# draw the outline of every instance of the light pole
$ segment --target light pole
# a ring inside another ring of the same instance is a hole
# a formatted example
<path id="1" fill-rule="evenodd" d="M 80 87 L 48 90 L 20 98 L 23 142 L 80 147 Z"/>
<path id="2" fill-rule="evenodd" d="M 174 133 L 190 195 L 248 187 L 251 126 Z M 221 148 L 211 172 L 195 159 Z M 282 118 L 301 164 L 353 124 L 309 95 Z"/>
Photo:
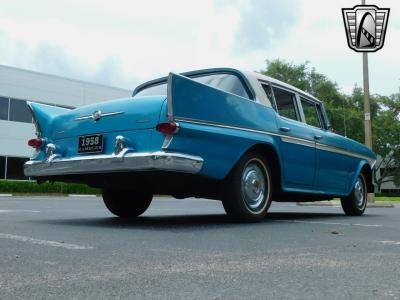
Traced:
<path id="1" fill-rule="evenodd" d="M 368 148 L 372 149 L 372 141 L 371 122 L 370 103 L 369 80 L 368 60 L 368 56 L 367 52 L 362 52 L 363 58 L 363 79 L 364 101 L 364 122 L 365 140 L 365 144 Z M 368 202 L 374 202 L 374 194 L 369 194 L 368 197 Z M 365 0 L 362 0 L 362 5 L 366 5 Z"/>

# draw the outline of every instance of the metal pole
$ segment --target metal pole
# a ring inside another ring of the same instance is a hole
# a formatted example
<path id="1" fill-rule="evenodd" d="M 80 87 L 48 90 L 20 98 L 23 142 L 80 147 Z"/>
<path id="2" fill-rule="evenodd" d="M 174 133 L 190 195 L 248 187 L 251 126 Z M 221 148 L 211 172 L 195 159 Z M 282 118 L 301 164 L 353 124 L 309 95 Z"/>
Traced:
<path id="1" fill-rule="evenodd" d="M 363 54 L 363 78 L 364 100 L 364 122 L 365 140 L 365 144 L 368 148 L 372 149 L 372 139 L 371 124 L 370 101 L 369 80 L 368 59 L 368 55 L 365 51 Z M 368 197 L 368 202 L 374 203 L 374 194 L 369 194 Z M 362 0 L 362 5 L 366 5 L 365 0 Z"/>

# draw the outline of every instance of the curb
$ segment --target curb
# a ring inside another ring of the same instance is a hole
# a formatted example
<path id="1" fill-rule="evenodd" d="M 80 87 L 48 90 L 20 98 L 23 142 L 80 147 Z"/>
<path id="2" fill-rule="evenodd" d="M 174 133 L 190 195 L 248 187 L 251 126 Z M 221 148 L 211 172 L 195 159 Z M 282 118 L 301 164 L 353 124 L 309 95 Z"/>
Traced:
<path id="1" fill-rule="evenodd" d="M 298 206 L 323 207 L 329 207 L 340 206 L 340 202 L 298 202 L 296 203 Z M 400 204 L 396 204 L 388 202 L 381 202 L 383 203 L 377 202 L 373 202 L 375 203 L 367 203 L 367 208 L 395 208 L 399 207 L 400 209 Z"/>
<path id="2" fill-rule="evenodd" d="M 68 197 L 81 198 L 94 198 L 98 196 L 94 194 L 93 194 L 68 194 Z"/>
<path id="3" fill-rule="evenodd" d="M 14 195 L 10 194 L 0 194 L 0 197 L 11 197 Z"/>
<path id="4" fill-rule="evenodd" d="M 396 208 L 396 205 L 392 203 L 386 203 L 388 202 L 383 203 L 379 203 L 375 202 L 376 203 L 367 203 L 367 208 Z"/>

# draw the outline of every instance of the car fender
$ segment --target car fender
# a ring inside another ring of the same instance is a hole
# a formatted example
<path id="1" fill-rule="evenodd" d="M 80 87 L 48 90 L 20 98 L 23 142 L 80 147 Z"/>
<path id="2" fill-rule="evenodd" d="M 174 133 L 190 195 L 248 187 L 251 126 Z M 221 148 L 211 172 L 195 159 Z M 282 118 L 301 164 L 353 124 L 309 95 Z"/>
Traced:
<path id="1" fill-rule="evenodd" d="M 347 194 L 348 195 L 351 193 L 356 183 L 357 179 L 361 172 L 364 167 L 367 166 L 372 172 L 372 168 L 373 169 L 366 160 L 361 160 L 359 163 L 357 168 L 355 172 L 350 181 L 350 183 L 348 187 Z M 372 180 L 372 176 L 371 178 L 366 178 L 367 182 L 368 185 L 369 185 L 369 189 L 371 189 L 370 185 L 374 186 L 373 185 Z M 367 181 L 372 181 L 370 182 Z"/>

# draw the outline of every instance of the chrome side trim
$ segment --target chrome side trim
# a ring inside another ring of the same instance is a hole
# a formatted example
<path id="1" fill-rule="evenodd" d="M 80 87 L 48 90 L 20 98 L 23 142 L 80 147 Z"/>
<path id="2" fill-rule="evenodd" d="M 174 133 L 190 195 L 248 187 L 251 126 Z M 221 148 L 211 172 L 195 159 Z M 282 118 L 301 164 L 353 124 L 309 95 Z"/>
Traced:
<path id="1" fill-rule="evenodd" d="M 24 164 L 24 171 L 25 175 L 30 177 L 53 176 L 62 175 L 104 173 L 138 171 L 149 171 L 154 170 L 182 172 L 195 174 L 201 170 L 204 161 L 201 157 L 178 153 L 171 153 L 163 151 L 135 153 L 135 152 L 122 151 L 117 155 L 99 155 L 81 156 L 70 158 L 65 158 L 55 157 L 51 160 L 41 161 L 29 161 Z"/>
<path id="2" fill-rule="evenodd" d="M 180 117 L 174 119 L 177 121 L 191 123 L 195 124 L 212 126 L 217 127 L 223 128 L 240 130 L 245 131 L 280 137 L 283 142 L 285 142 L 297 144 L 310 147 L 315 147 L 320 150 L 332 152 L 340 154 L 354 157 L 362 159 L 367 160 L 371 167 L 372 168 L 376 159 L 371 157 L 345 150 L 340 148 L 319 143 L 315 143 L 314 141 L 292 137 L 291 136 L 274 133 L 271 132 L 234 126 L 211 122 L 207 121 L 195 120 L 187 118 L 180 118 Z"/>
<path id="3" fill-rule="evenodd" d="M 213 122 L 207 121 L 198 120 L 194 119 L 178 117 L 173 118 L 175 121 L 191 123 L 201 125 L 206 125 L 223 128 L 239 130 L 257 133 L 265 134 L 273 136 L 282 136 L 282 135 L 275 133 L 270 132 L 261 130 L 253 129 L 242 127 L 240 127 Z"/>
<path id="4" fill-rule="evenodd" d="M 315 146 L 315 142 L 313 141 L 293 137 L 285 136 L 282 135 L 281 138 L 282 142 L 290 143 L 314 148 Z"/>
<path id="5" fill-rule="evenodd" d="M 120 112 L 113 112 L 105 113 L 101 113 L 100 118 L 122 114 L 125 113 L 122 111 L 118 111 Z M 91 115 L 87 115 L 75 118 L 74 120 L 77 121 L 86 120 L 91 119 L 96 120 L 93 115 L 92 113 Z"/>
<path id="6" fill-rule="evenodd" d="M 372 169 L 373 168 L 376 160 L 373 158 L 359 154 L 345 150 L 341 149 L 337 147 L 325 145 L 326 144 L 316 143 L 316 148 L 320 150 L 331 152 L 339 154 L 345 155 L 362 159 L 367 160 Z"/>

